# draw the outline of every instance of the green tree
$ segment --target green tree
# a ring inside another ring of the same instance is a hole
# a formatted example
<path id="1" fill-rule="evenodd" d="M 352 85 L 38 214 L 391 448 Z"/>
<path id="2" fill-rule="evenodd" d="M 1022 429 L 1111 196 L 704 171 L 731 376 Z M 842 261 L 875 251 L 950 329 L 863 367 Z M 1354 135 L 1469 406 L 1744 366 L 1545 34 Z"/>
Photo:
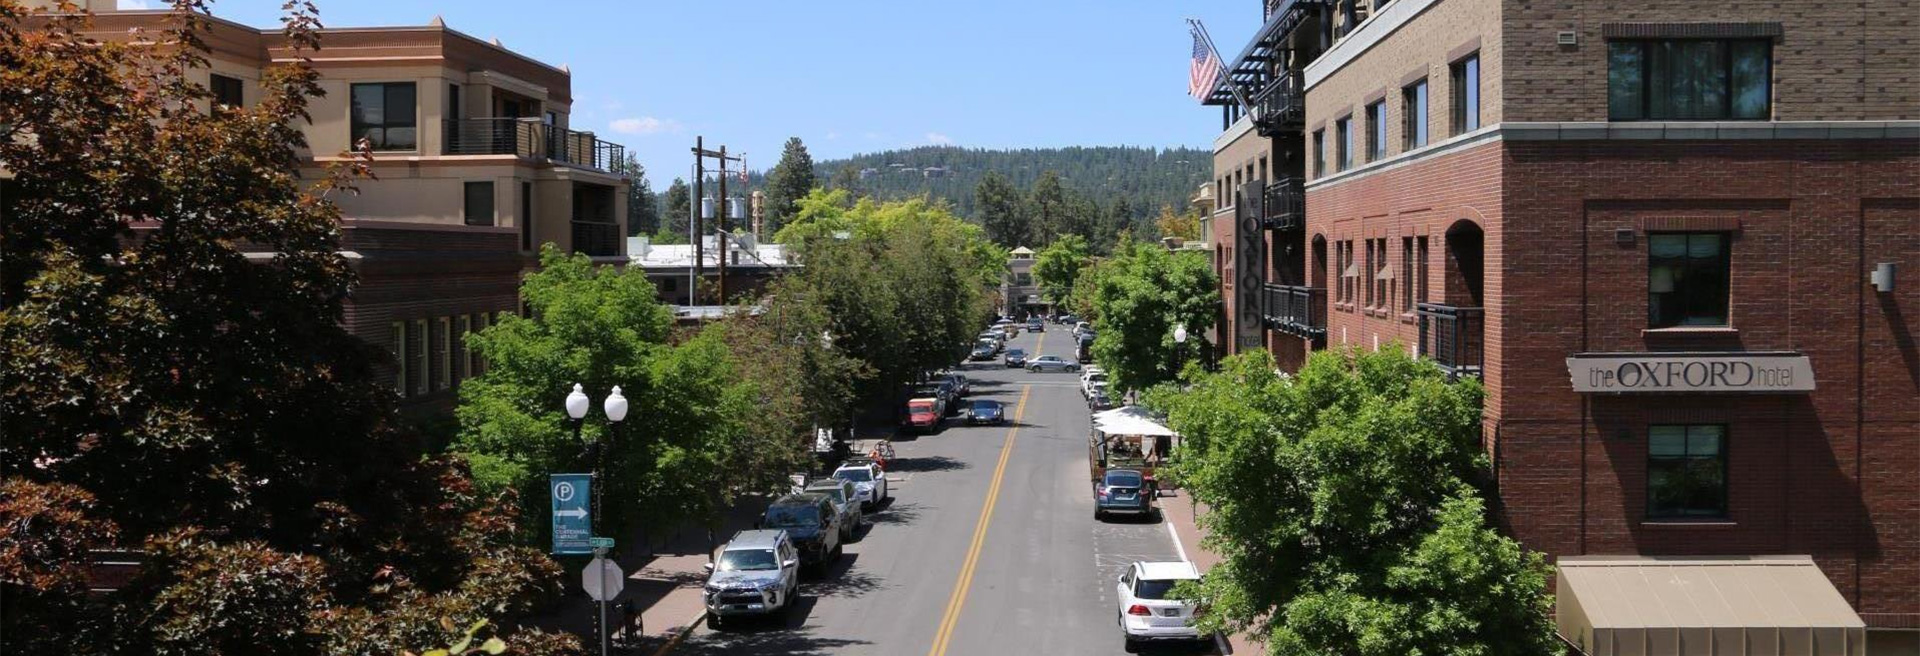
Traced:
<path id="1" fill-rule="evenodd" d="M 587 256 L 566 256 L 549 247 L 543 250 L 540 270 L 525 277 L 520 294 L 532 311 L 528 318 L 510 317 L 467 339 L 468 345 L 488 360 L 486 373 L 461 385 L 455 450 L 471 460 L 484 490 L 513 490 L 526 511 L 547 509 L 546 479 L 550 473 L 587 470 L 604 461 L 606 476 L 599 484 L 607 501 L 598 530 L 623 537 L 639 526 L 671 527 L 709 518 L 740 489 L 743 473 L 724 466 L 743 449 L 757 448 L 756 438 L 779 439 L 787 436 L 753 434 L 748 428 L 762 392 L 741 379 L 720 331 L 706 331 L 677 344 L 669 344 L 672 316 L 643 272 L 593 266 Z M 585 440 L 574 439 L 574 422 L 564 415 L 563 400 L 578 383 L 596 402 L 580 429 Z M 597 404 L 617 385 L 630 403 L 630 418 L 619 427 L 611 426 Z M 541 512 L 531 514 L 529 537 L 545 536 L 549 519 Z M 604 453 L 592 448 L 604 438 Z"/>
<path id="2" fill-rule="evenodd" d="M 1030 216 L 1035 241 L 1042 245 L 1048 244 L 1065 234 L 1083 234 L 1073 216 L 1067 192 L 1056 173 L 1050 170 L 1042 173 L 1032 186 L 1027 197 L 1027 210 Z"/>
<path id="3" fill-rule="evenodd" d="M 1025 245 L 1033 239 L 1032 226 L 1020 193 L 1000 173 L 990 171 L 981 179 L 974 192 L 979 221 L 984 228 L 988 239 L 1009 249 Z"/>
<path id="4" fill-rule="evenodd" d="M 665 192 L 661 196 L 661 203 L 658 215 L 660 219 L 656 243 L 685 243 L 689 230 L 689 212 L 691 191 L 689 185 L 683 178 L 676 177 Z M 664 240 L 670 234 L 678 237 L 672 241 Z"/>
<path id="5" fill-rule="evenodd" d="M 1155 243 L 1124 241 L 1116 248 L 1115 255 L 1103 262 L 1101 273 L 1092 291 L 1100 328 L 1092 348 L 1095 359 L 1108 371 L 1115 390 L 1143 390 L 1175 378 L 1188 361 L 1211 349 L 1204 334 L 1211 326 L 1219 299 L 1218 282 L 1204 254 L 1187 251 L 1171 252 Z M 1189 336 L 1185 344 L 1174 342 L 1174 327 L 1184 325 Z"/>
<path id="6" fill-rule="evenodd" d="M 845 190 L 857 198 L 860 194 L 860 183 L 859 170 L 851 164 L 843 164 L 834 170 L 827 186 L 827 190 Z"/>
<path id="7" fill-rule="evenodd" d="M 1200 216 L 1197 208 L 1191 208 L 1185 212 L 1176 213 L 1171 205 L 1163 205 L 1155 221 L 1159 234 L 1166 237 L 1176 237 L 1190 241 L 1200 239 L 1199 222 Z"/>
<path id="8" fill-rule="evenodd" d="M 784 146 L 781 158 L 769 173 L 766 180 L 767 192 L 765 200 L 765 228 L 769 231 L 776 231 L 795 215 L 797 201 L 811 193 L 817 184 L 813 160 L 799 137 L 790 137 Z"/>
<path id="9" fill-rule="evenodd" d="M 199 109 L 211 94 L 179 72 L 206 69 L 205 18 L 194 3 L 179 3 L 167 30 L 150 38 L 173 47 L 103 43 L 79 35 L 84 17 L 50 17 L 26 24 L 19 3 L 0 1 L 0 160 L 8 167 L 0 264 L 0 476 L 10 484 L 1 503 L 0 590 L 8 605 L 2 625 L 33 627 L 32 639 L 8 643 L 19 653 L 388 653 L 384 640 L 430 630 L 437 622 L 412 611 L 433 606 L 465 621 L 521 615 L 558 592 L 558 570 L 538 552 L 511 545 L 515 513 L 492 498 L 474 495 L 462 462 L 435 456 L 396 417 L 391 388 L 370 368 L 375 351 L 342 329 L 343 301 L 356 279 L 335 238 L 342 215 L 330 196 L 350 190 L 367 162 L 364 150 L 317 179 L 301 180 L 309 98 L 320 91 L 318 74 L 303 62 L 321 38 L 311 5 L 291 3 L 285 23 L 290 57 L 264 71 L 257 104 L 214 112 Z M 80 547 L 140 549 L 148 554 L 135 583 L 80 610 L 48 593 L 71 589 L 66 575 L 89 564 Z"/>
<path id="10" fill-rule="evenodd" d="M 1055 241 L 1037 254 L 1032 271 L 1048 301 L 1057 305 L 1071 305 L 1072 294 L 1081 271 L 1090 261 L 1087 240 L 1077 235 L 1065 235 Z"/>
<path id="11" fill-rule="evenodd" d="M 1438 369 L 1396 347 L 1367 353 L 1351 350 L 1316 352 L 1292 379 L 1277 375 L 1271 357 L 1259 350 L 1225 359 L 1220 372 L 1196 374 L 1188 389 L 1161 388 L 1148 395 L 1148 405 L 1165 412 L 1172 427 L 1186 437 L 1168 474 L 1210 511 L 1201 518 L 1206 545 L 1224 557 L 1199 586 L 1183 591 L 1213 607 L 1210 627 L 1252 631 L 1277 655 L 1342 653 L 1361 655 L 1446 654 L 1525 655 L 1557 653 L 1546 586 L 1550 569 L 1539 554 L 1526 552 L 1489 526 L 1476 484 L 1487 476 L 1488 463 L 1478 440 L 1482 389 L 1476 380 L 1450 383 Z"/>
<path id="12" fill-rule="evenodd" d="M 621 161 L 616 163 L 615 172 L 629 177 L 627 224 L 628 236 L 650 235 L 660 231 L 660 209 L 658 196 L 651 188 L 644 166 L 639 163 L 636 156 L 630 153 Z"/>

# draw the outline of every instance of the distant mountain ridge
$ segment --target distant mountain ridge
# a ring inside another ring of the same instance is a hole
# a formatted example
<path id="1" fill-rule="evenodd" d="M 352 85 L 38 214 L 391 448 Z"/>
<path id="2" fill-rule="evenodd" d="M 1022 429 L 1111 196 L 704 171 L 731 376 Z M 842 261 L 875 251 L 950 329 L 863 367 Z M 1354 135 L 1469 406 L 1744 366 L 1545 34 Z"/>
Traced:
<path id="1" fill-rule="evenodd" d="M 965 148 L 953 146 L 928 146 L 855 155 L 849 158 L 816 161 L 816 175 L 821 185 L 832 187 L 841 168 L 851 165 L 858 179 L 852 183 L 856 191 L 888 200 L 929 195 L 949 201 L 960 216 L 976 219 L 974 188 L 988 171 L 997 171 L 1024 194 L 1043 171 L 1052 170 L 1060 176 L 1064 187 L 1107 207 L 1123 196 L 1138 217 L 1156 213 L 1163 204 L 1182 211 L 1201 184 L 1211 178 L 1211 151 L 1186 147 L 1163 148 L 1120 146 L 1002 149 Z"/>

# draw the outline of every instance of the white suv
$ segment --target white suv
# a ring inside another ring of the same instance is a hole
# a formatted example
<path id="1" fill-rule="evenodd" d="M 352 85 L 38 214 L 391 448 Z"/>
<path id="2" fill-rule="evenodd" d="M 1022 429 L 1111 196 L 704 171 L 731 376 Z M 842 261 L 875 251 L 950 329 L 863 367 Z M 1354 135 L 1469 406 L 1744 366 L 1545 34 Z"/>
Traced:
<path id="1" fill-rule="evenodd" d="M 884 471 L 878 465 L 870 462 L 843 465 L 831 474 L 831 478 L 851 482 L 855 489 L 855 498 L 861 505 L 863 509 L 872 509 L 889 497 L 890 493 Z"/>
<path id="2" fill-rule="evenodd" d="M 1098 385 L 1103 384 L 1107 381 L 1108 377 L 1106 373 L 1096 367 L 1091 367 L 1081 376 L 1080 385 L 1083 397 L 1090 397 L 1094 388 Z"/>
<path id="3" fill-rule="evenodd" d="M 1181 581 L 1197 581 L 1201 576 L 1190 562 L 1133 562 L 1117 580 L 1116 587 L 1118 603 L 1117 620 L 1123 630 L 1126 652 L 1133 653 L 1141 642 L 1212 640 L 1212 636 L 1201 632 L 1192 626 L 1194 608 L 1192 604 L 1170 598 L 1173 587 Z"/>

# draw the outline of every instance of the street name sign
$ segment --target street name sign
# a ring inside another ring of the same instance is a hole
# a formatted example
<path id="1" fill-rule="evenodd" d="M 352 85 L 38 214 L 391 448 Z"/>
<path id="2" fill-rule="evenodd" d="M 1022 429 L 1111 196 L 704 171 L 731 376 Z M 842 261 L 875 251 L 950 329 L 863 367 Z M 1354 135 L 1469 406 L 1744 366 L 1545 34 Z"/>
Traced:
<path id="1" fill-rule="evenodd" d="M 550 492 L 552 503 L 552 553 L 558 555 L 583 555 L 592 553 L 592 531 L 589 506 L 591 479 L 591 474 L 551 474 L 550 479 Z"/>
<path id="2" fill-rule="evenodd" d="M 592 537 L 589 542 L 592 549 L 611 549 L 615 546 L 615 542 L 614 538 L 608 537 Z"/>

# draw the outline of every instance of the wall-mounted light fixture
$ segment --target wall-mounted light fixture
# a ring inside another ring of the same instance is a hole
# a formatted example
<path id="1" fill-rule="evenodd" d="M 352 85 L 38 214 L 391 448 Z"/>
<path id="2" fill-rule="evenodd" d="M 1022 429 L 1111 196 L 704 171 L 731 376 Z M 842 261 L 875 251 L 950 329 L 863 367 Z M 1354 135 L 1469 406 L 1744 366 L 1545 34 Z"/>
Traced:
<path id="1" fill-rule="evenodd" d="M 1895 286 L 1896 262 L 1882 262 L 1877 264 L 1870 276 L 1871 283 L 1879 293 L 1888 293 L 1894 291 Z"/>

